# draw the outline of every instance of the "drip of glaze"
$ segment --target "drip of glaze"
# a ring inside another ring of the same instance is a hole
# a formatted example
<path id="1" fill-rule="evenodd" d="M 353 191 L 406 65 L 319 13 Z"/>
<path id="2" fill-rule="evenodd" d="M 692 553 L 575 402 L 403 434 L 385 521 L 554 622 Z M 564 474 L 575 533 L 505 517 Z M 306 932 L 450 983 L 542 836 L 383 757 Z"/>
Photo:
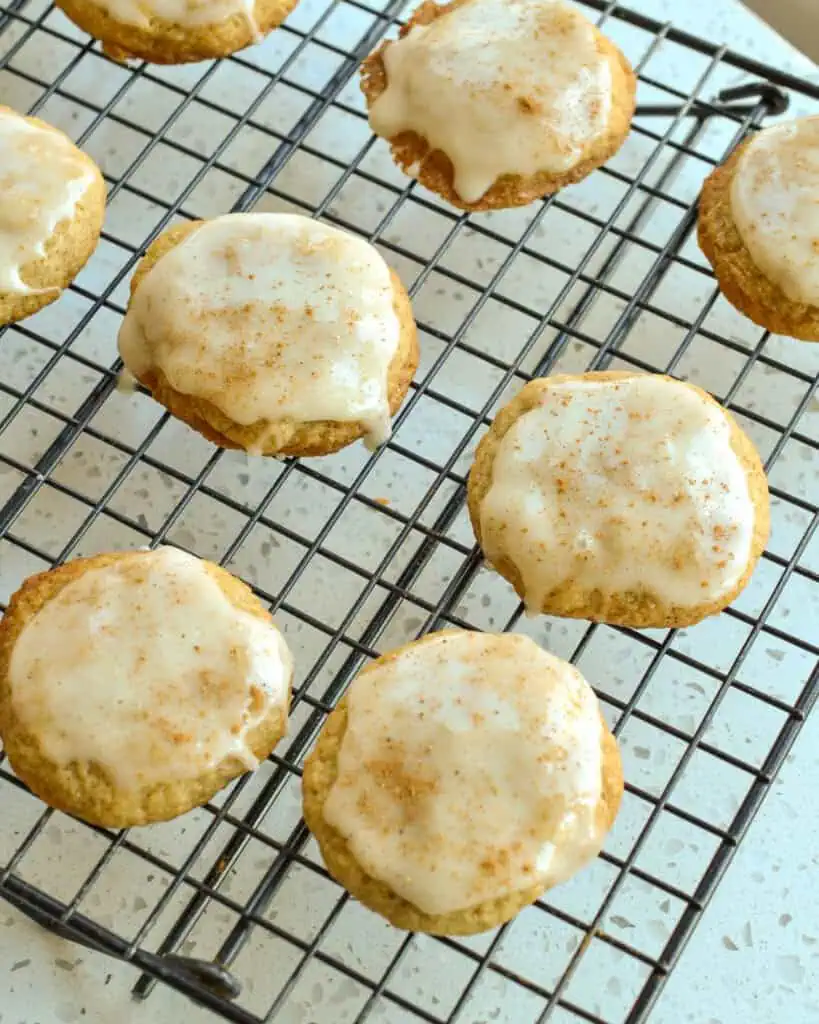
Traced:
<path id="1" fill-rule="evenodd" d="M 3 200 L 0 210 L 0 292 L 28 295 L 57 291 L 57 288 L 31 288 L 20 276 L 25 265 L 46 256 L 46 244 L 59 224 L 73 216 L 78 205 L 94 180 L 94 173 L 87 158 L 60 132 L 36 125 L 11 112 L 0 111 L 0 190 Z"/>
<path id="2" fill-rule="evenodd" d="M 139 384 L 136 378 L 128 369 L 123 367 L 117 375 L 116 384 L 116 389 L 121 393 L 127 395 L 133 394 L 138 390 Z"/>

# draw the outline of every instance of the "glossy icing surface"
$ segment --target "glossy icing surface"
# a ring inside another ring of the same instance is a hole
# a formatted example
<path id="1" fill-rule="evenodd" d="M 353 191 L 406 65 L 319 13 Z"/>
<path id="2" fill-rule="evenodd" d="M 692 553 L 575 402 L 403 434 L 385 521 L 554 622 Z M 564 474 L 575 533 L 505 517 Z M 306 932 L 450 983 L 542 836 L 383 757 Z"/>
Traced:
<path id="1" fill-rule="evenodd" d="M 247 734 L 277 706 L 286 707 L 293 664 L 285 642 L 273 624 L 234 607 L 201 561 L 176 549 L 164 548 L 104 567 L 89 570 L 59 591 L 27 624 L 15 643 L 10 664 L 11 699 L 16 713 L 55 763 L 93 762 L 101 766 L 120 788 L 135 789 L 162 781 L 194 777 L 232 757 L 251 769 L 257 764 L 247 744 Z"/>
<path id="2" fill-rule="evenodd" d="M 492 484 L 481 506 L 482 545 L 489 562 L 506 556 L 516 567 L 524 583 L 527 606 L 538 612 L 550 592 L 570 582 L 590 591 L 597 589 L 604 593 L 648 592 L 669 605 L 694 606 L 728 593 L 748 566 L 755 514 L 744 469 L 732 447 L 730 425 L 719 409 L 687 385 L 654 375 L 639 375 L 625 379 L 554 382 L 543 394 L 539 404 L 520 415 L 501 440 L 492 467 Z"/>
<path id="3" fill-rule="evenodd" d="M 564 880 L 598 852 L 603 842 L 598 811 L 602 782 L 602 724 L 595 694 L 574 667 L 547 653 L 526 637 L 460 632 L 433 634 L 358 675 L 349 690 L 347 727 L 339 751 L 338 776 L 323 807 L 326 821 L 344 836 L 361 867 L 425 913 L 450 913 L 539 884 L 545 887 Z"/>

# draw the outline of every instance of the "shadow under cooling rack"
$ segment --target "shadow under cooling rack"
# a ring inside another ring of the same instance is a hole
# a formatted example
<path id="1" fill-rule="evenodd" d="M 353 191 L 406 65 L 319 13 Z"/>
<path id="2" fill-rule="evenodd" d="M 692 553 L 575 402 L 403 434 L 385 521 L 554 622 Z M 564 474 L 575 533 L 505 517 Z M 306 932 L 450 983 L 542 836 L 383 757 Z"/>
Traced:
<path id="1" fill-rule="evenodd" d="M 5 103 L 61 126 L 98 161 L 110 187 L 106 228 L 96 256 L 59 303 L 3 333 L 0 396 L 0 586 L 4 600 L 29 573 L 96 550 L 172 543 L 230 567 L 274 610 L 298 661 L 290 735 L 268 762 L 200 810 L 162 826 L 111 834 L 43 808 L 0 759 L 0 895 L 50 931 L 139 968 L 138 997 L 163 980 L 230 1021 L 474 1024 L 478 1020 L 617 1023 L 644 1021 L 816 697 L 819 677 L 815 624 L 817 492 L 805 467 L 816 459 L 818 350 L 768 336 L 725 305 L 693 240 L 697 195 L 704 176 L 746 135 L 796 100 L 804 112 L 819 110 L 819 88 L 611 3 L 585 4 L 640 71 L 639 107 L 632 134 L 616 159 L 584 182 L 526 210 L 460 216 L 399 174 L 369 131 L 355 78 L 360 60 L 399 21 L 404 4 L 305 1 L 266 42 L 226 61 L 181 68 L 117 66 L 46 2 L 17 0 L 0 16 L 0 83 Z M 506 927 L 467 942 L 402 934 L 361 909 L 330 881 L 299 815 L 300 766 L 328 712 L 367 658 L 446 625 L 525 632 L 583 669 L 622 745 L 628 783 L 622 812 L 603 854 L 587 872 L 545 897 Z M 526 621 L 506 584 L 483 570 L 464 512 L 464 483 L 473 450 L 499 404 L 532 375 L 634 367 L 693 379 L 732 409 L 763 453 L 772 489 L 774 530 L 754 582 L 732 609 L 692 630 L 639 632 L 563 620 Z M 409 287 L 421 332 L 423 361 L 390 443 L 374 455 L 357 448 L 312 462 L 256 460 L 212 449 L 142 396 L 116 393 L 115 338 L 131 270 L 146 246 L 173 221 L 252 209 L 302 211 L 371 238 Z"/>

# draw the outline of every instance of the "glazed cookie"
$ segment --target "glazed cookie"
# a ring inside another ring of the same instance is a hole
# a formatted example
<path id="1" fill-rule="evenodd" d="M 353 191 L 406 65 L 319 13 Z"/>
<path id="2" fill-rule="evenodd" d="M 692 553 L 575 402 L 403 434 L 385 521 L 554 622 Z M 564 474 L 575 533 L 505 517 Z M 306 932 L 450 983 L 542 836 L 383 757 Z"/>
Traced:
<path id="1" fill-rule="evenodd" d="M 157 64 L 177 64 L 225 57 L 263 39 L 266 34 L 280 25 L 296 6 L 298 0 L 141 0 L 56 0 L 57 5 L 79 27 L 102 42 L 104 51 L 114 60 L 140 59 Z"/>
<path id="2" fill-rule="evenodd" d="M 408 174 L 461 209 L 477 211 L 525 205 L 582 179 L 613 156 L 628 134 L 635 103 L 635 75 L 622 53 L 581 14 L 560 0 L 454 0 L 446 5 L 425 0 L 403 28 L 398 41 L 383 43 L 362 65 L 362 87 L 368 102 L 372 132 L 388 140 L 396 163 Z"/>
<path id="3" fill-rule="evenodd" d="M 24 117 L 0 105 L 0 182 L 3 198 L 0 214 L 0 326 L 23 319 L 56 300 L 83 267 L 98 243 L 104 216 L 106 188 L 98 167 L 61 132 L 36 118 Z"/>
<path id="4" fill-rule="evenodd" d="M 499 414 L 478 448 L 468 484 L 469 511 L 476 536 L 490 565 L 511 582 L 529 612 L 590 619 L 633 627 L 674 627 L 690 625 L 725 608 L 746 585 L 769 535 L 769 507 L 766 477 L 755 448 L 725 409 L 699 388 L 661 375 L 604 372 L 532 380 Z"/>
<path id="5" fill-rule="evenodd" d="M 390 418 L 404 399 L 418 362 L 417 336 L 409 301 L 403 286 L 375 249 L 364 240 L 308 218 L 291 214 L 232 214 L 171 229 L 152 244 L 132 280 L 130 304 L 118 340 L 125 367 L 174 414 L 215 443 L 261 455 L 321 455 L 331 453 L 362 437 L 374 447 L 390 436 Z"/>
<path id="6" fill-rule="evenodd" d="M 157 550 L 100 555 L 78 560 L 27 580 L 13 597 L 0 626 L 0 736 L 14 771 L 35 793 L 52 806 L 104 827 L 125 827 L 170 819 L 209 800 L 223 786 L 267 757 L 285 731 L 292 671 L 290 652 L 270 616 L 245 585 L 221 568 L 170 547 Z"/>
<path id="7" fill-rule="evenodd" d="M 603 721 L 596 697 L 578 671 L 523 636 L 447 631 L 425 637 L 375 661 L 354 680 L 348 693 L 329 718 L 303 771 L 304 819 L 317 840 L 330 874 L 355 897 L 399 928 L 436 934 L 473 934 L 505 922 L 553 886 L 569 878 L 598 854 L 617 813 L 624 785 L 617 744 Z"/>
<path id="8" fill-rule="evenodd" d="M 819 341 L 819 115 L 776 125 L 761 131 L 738 148 L 724 165 L 714 170 L 704 183 L 699 204 L 698 237 L 701 248 L 712 265 L 722 291 L 728 301 L 757 324 L 773 332 L 808 341 Z"/>

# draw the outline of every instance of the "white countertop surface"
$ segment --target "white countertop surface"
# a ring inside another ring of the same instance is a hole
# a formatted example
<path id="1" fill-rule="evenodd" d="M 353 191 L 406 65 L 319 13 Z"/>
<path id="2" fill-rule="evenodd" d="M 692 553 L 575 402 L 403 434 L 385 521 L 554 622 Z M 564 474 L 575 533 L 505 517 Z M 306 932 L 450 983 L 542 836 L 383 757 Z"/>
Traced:
<path id="1" fill-rule="evenodd" d="M 808 722 L 652 1014 L 650 1024 L 808 1024 L 819 1019 L 819 887 L 815 882 L 819 861 L 819 822 L 815 810 L 819 781 L 819 714 Z M 157 988 L 146 1004 L 135 1004 L 128 995 L 136 974 L 131 969 L 52 938 L 0 901 L 0 1024 L 176 1024 L 181 1018 L 189 1024 L 216 1020 L 169 989 Z M 802 74 L 814 74 L 812 65 L 733 0 L 633 0 L 630 6 L 716 41 L 725 40 L 736 50 Z M 334 1020 L 317 981 L 309 1004 L 280 1016 L 281 1024 L 309 1024 Z M 122 889 L 110 899 L 134 901 L 135 891 Z M 334 1024 L 347 1020 L 341 993 Z M 486 1019 L 512 1022 L 515 1018 L 490 1011 Z M 629 922 L 621 918 L 624 939 L 628 939 Z M 478 1024 L 482 1016 L 464 1018 L 464 1024 Z"/>

